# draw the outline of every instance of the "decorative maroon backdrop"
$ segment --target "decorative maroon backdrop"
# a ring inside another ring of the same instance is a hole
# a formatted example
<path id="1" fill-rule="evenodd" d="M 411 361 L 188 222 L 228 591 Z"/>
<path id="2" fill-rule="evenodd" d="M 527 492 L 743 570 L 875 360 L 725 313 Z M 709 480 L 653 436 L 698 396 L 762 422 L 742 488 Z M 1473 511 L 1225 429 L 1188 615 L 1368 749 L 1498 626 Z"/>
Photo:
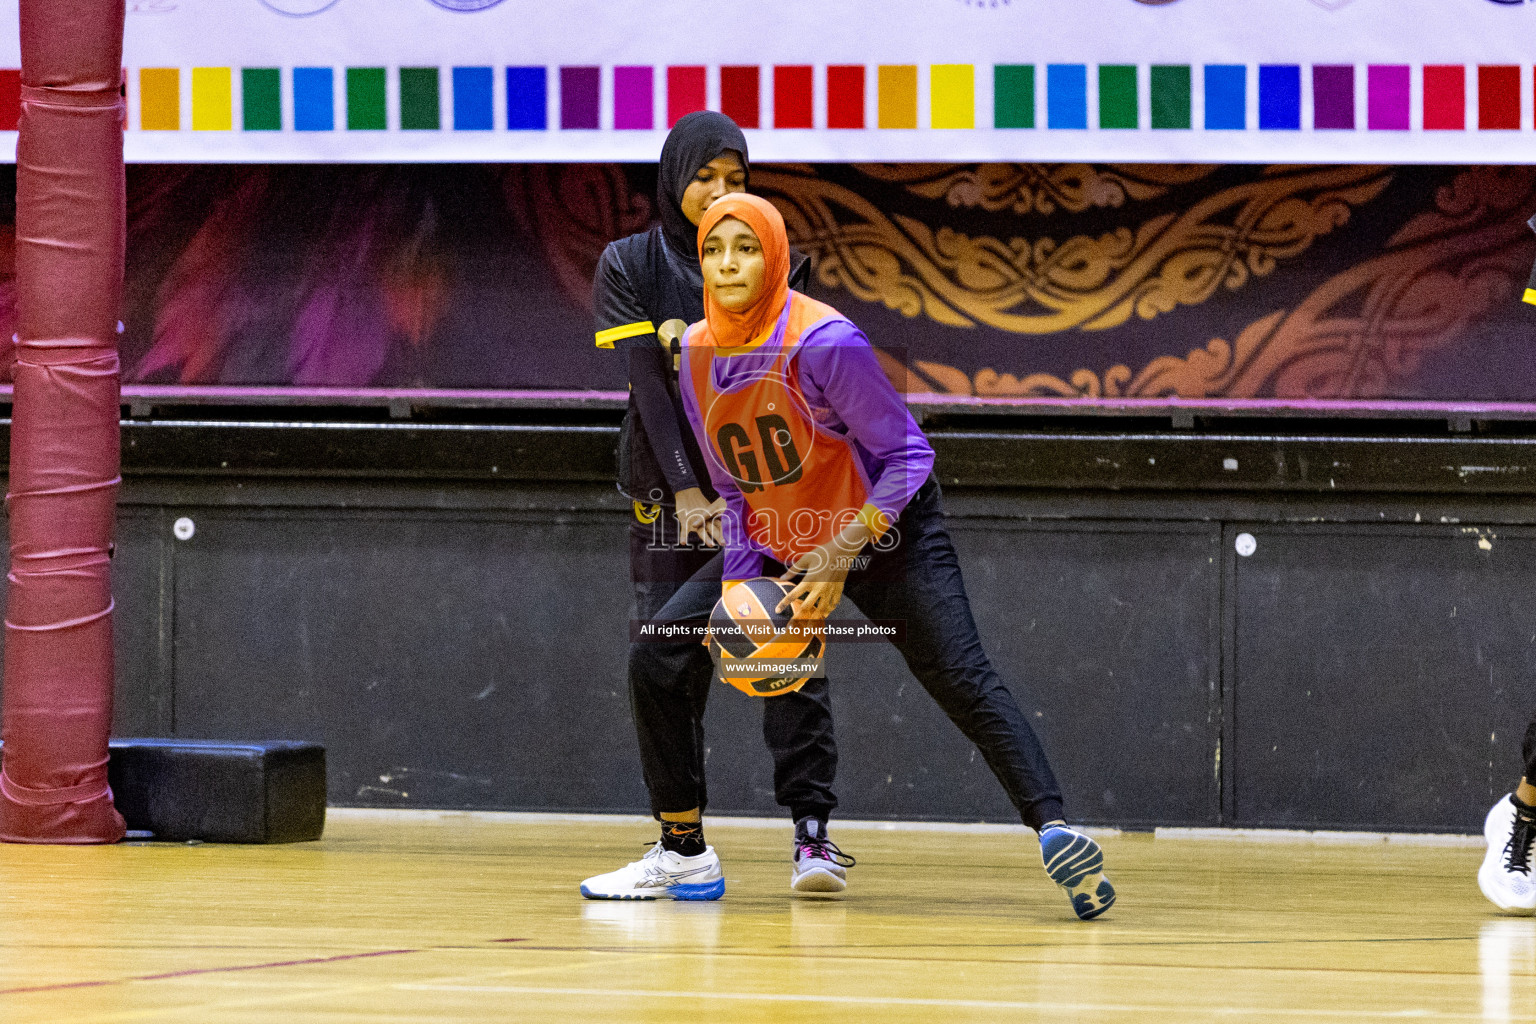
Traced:
<path id="1" fill-rule="evenodd" d="M 1001 397 L 1082 396 L 1536 401 L 1529 340 L 1536 311 L 1517 300 L 1536 250 L 1525 221 L 1536 208 L 1536 171 L 1525 167 L 903 164 L 757 166 L 752 185 L 783 209 L 796 244 L 816 259 L 814 295 L 848 313 L 881 347 L 908 354 L 908 390 Z M 134 382 L 369 387 L 623 389 L 621 361 L 591 345 L 589 281 L 602 245 L 651 221 L 654 171 L 645 165 L 136 166 L 129 171 L 129 258 L 123 347 L 126 379 Z M 6 325 L 9 285 L 0 285 L 0 331 Z"/>

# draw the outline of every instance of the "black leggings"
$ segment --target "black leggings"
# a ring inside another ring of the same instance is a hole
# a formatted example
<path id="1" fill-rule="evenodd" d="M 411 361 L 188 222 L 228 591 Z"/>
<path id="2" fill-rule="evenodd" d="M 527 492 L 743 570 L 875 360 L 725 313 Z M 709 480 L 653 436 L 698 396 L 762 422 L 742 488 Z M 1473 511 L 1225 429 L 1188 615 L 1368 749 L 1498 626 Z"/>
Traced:
<path id="1" fill-rule="evenodd" d="M 774 761 L 775 800 L 796 820 L 810 815 L 826 820 L 838 803 L 833 788 L 838 763 L 829 692 L 826 679 L 811 680 L 800 692 L 762 700 L 764 741 Z M 632 518 L 629 541 L 635 619 L 643 621 L 661 618 L 660 613 L 692 577 L 697 592 L 700 614 L 705 618 L 719 596 L 722 560 L 716 549 L 680 546 L 672 510 L 662 507 L 657 522 L 649 525 Z M 672 711 L 690 724 L 689 736 L 672 742 L 690 742 L 702 749 L 702 710 L 715 673 L 708 649 L 693 641 L 678 644 L 655 645 L 665 673 L 680 691 L 691 695 L 689 704 L 697 707 L 697 718 L 684 711 Z M 659 803 L 657 788 L 652 790 L 653 814 L 708 806 L 701 769 L 681 797 L 669 790 Z M 644 700 L 633 707 L 637 722 L 645 717 Z M 642 748 L 648 741 L 642 728 Z"/>
<path id="2" fill-rule="evenodd" d="M 1036 828 L 1063 816 L 1060 790 L 1042 747 L 1013 694 L 1002 683 L 983 650 L 963 584 L 959 563 L 945 525 L 938 483 L 931 478 L 905 509 L 898 523 L 900 543 L 893 550 L 875 554 L 870 565 L 848 575 L 845 593 L 868 619 L 904 621 L 905 637 L 896 644 L 911 671 L 956 726 L 976 745 L 1026 824 Z M 704 805 L 704 743 L 702 722 L 711 673 L 707 652 L 701 669 L 693 667 L 704 648 L 694 640 L 631 644 L 629 666 L 631 698 L 645 778 L 655 812 L 677 812 Z M 813 792 L 830 782 L 830 744 L 830 715 L 824 738 L 813 727 L 826 696 L 826 680 L 813 680 L 798 692 L 764 699 L 766 714 L 784 714 L 797 728 L 768 740 L 776 761 L 776 784 Z M 717 556 L 669 599 L 656 618 L 670 623 L 705 620 L 719 595 L 722 557 Z"/>
<path id="3" fill-rule="evenodd" d="M 1525 779 L 1536 784 L 1536 719 L 1533 719 L 1526 732 L 1522 749 L 1525 765 Z"/>

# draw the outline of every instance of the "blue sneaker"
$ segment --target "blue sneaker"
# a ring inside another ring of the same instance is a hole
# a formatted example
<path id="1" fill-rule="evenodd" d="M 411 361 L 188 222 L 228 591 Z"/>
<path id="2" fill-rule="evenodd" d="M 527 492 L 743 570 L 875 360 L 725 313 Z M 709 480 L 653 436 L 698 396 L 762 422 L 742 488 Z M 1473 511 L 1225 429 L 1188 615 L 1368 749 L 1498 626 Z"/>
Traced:
<path id="1" fill-rule="evenodd" d="M 1115 889 L 1103 873 L 1103 854 L 1100 845 L 1084 834 L 1066 826 L 1053 826 L 1045 829 L 1040 835 L 1042 859 L 1047 875 L 1065 891 L 1078 918 L 1086 921 L 1100 916 L 1114 904 L 1116 897 Z"/>
<path id="2" fill-rule="evenodd" d="M 616 871 L 590 878 L 581 884 L 580 893 L 588 899 L 627 900 L 652 900 L 663 899 L 701 901 L 717 900 L 725 893 L 725 884 L 720 863 L 713 847 L 707 847 L 703 854 L 687 857 L 665 850 L 658 841 L 642 859 Z"/>

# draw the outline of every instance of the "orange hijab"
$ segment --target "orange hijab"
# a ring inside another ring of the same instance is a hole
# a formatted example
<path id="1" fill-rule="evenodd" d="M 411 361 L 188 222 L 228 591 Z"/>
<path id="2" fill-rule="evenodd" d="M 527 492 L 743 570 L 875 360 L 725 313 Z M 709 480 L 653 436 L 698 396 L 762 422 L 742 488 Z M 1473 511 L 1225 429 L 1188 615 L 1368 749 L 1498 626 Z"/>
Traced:
<path id="1" fill-rule="evenodd" d="M 691 344 L 735 349 L 747 344 L 773 328 L 789 297 L 788 277 L 790 264 L 786 227 L 780 213 L 766 200 L 744 193 L 732 193 L 714 202 L 705 213 L 698 227 L 697 241 L 702 264 L 704 240 L 721 220 L 733 217 L 745 223 L 756 235 L 762 247 L 765 262 L 764 287 L 756 302 L 741 311 L 727 310 L 715 302 L 707 286 L 704 291 L 705 322 L 688 338 Z"/>

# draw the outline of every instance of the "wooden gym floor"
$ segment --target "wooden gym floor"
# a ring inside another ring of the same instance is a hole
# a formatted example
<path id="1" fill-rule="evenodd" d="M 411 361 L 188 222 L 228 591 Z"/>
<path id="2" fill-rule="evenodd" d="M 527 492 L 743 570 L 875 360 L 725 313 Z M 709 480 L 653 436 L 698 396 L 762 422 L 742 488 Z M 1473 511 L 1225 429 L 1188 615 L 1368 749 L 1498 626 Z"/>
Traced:
<path id="1" fill-rule="evenodd" d="M 551 820 L 513 816 L 334 811 L 323 842 L 263 848 L 152 844 L 106 848 L 0 847 L 0 1020 L 6 1024 L 141 1021 L 260 1024 L 324 1022 L 1021 1021 L 1536 1021 L 1536 918 L 1498 918 L 1476 891 L 1476 848 L 1375 842 L 1355 845 L 1110 836 L 1103 841 L 1122 900 L 1102 921 L 1080 925 L 1042 874 L 1030 834 L 834 829 L 834 837 L 860 858 L 849 893 L 840 900 L 792 898 L 787 891 L 788 826 L 714 827 L 709 836 L 724 857 L 729 892 L 716 904 L 608 903 L 581 900 L 578 880 L 640 856 L 653 830 L 640 819 Z"/>

